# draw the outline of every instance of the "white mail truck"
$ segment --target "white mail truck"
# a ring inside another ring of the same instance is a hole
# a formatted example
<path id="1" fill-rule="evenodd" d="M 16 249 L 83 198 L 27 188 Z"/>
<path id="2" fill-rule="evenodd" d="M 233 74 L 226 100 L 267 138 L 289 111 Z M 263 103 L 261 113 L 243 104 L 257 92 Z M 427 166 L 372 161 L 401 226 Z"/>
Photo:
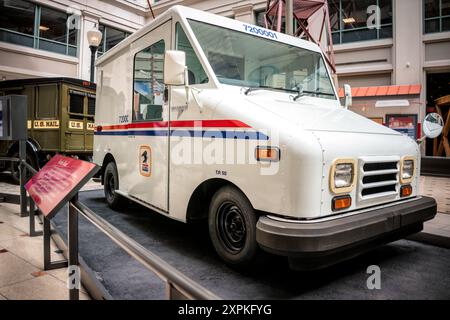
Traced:
<path id="1" fill-rule="evenodd" d="M 417 143 L 408 137 L 356 114 L 342 106 L 320 47 L 310 42 L 245 23 L 181 6 L 174 6 L 97 60 L 97 105 L 95 117 L 94 160 L 100 167 L 107 204 L 114 209 L 126 200 L 136 202 L 170 218 L 186 223 L 200 219 L 207 219 L 211 240 L 219 256 L 231 265 L 247 265 L 253 261 L 259 250 L 286 256 L 294 268 L 318 268 L 352 257 L 378 245 L 390 242 L 422 230 L 424 221 L 431 219 L 436 215 L 436 201 L 419 195 L 420 151 Z M 350 105 L 351 95 L 347 90 L 346 105 Z"/>

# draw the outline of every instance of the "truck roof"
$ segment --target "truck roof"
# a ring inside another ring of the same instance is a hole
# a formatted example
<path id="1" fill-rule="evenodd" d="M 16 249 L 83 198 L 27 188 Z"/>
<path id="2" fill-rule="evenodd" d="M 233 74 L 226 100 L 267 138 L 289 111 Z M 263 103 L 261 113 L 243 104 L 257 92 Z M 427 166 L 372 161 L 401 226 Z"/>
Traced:
<path id="1" fill-rule="evenodd" d="M 57 83 L 65 83 L 79 86 L 94 90 L 96 89 L 96 84 L 86 81 L 80 79 L 64 77 L 56 77 L 52 78 L 34 78 L 22 79 L 12 80 L 0 81 L 0 89 L 9 88 L 26 85 L 50 84 Z"/>
<path id="2" fill-rule="evenodd" d="M 238 31 L 245 32 L 243 26 L 246 25 L 254 25 L 233 19 L 214 14 L 191 8 L 179 5 L 175 5 L 134 33 L 125 39 L 113 48 L 96 60 L 96 65 L 102 64 L 108 60 L 120 51 L 126 48 L 131 44 L 149 32 L 154 27 L 174 16 L 179 16 L 182 20 L 186 19 L 190 19 L 207 23 Z M 270 31 L 277 34 L 277 40 L 272 39 L 270 40 L 304 48 L 311 51 L 322 52 L 321 48 L 313 42 L 308 41 L 271 30 Z M 254 26 L 260 29 L 266 29 L 262 27 Z"/>

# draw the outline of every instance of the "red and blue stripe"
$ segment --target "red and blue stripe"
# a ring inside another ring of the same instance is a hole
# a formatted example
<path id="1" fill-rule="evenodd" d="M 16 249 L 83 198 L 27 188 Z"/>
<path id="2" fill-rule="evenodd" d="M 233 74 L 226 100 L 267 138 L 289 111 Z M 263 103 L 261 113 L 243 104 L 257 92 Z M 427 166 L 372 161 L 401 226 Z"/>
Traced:
<path id="1" fill-rule="evenodd" d="M 98 126 L 94 135 L 105 136 L 168 136 L 189 137 L 237 139 L 252 140 L 269 140 L 269 137 L 263 133 L 254 130 L 248 125 L 238 120 L 184 120 L 180 121 L 171 121 L 143 122 L 120 125 L 102 126 Z"/>

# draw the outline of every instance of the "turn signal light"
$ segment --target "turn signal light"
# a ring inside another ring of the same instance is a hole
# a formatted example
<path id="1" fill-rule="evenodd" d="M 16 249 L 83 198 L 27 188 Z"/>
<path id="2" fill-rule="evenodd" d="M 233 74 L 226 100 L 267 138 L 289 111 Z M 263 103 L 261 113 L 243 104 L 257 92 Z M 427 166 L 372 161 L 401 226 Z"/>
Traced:
<path id="1" fill-rule="evenodd" d="M 400 192 L 401 197 L 407 197 L 411 195 L 412 193 L 412 186 L 410 185 L 406 185 L 401 187 Z"/>
<path id="2" fill-rule="evenodd" d="M 280 159 L 280 151 L 278 148 L 274 147 L 257 147 L 256 150 L 255 154 L 257 161 L 278 162 Z"/>
<path id="3" fill-rule="evenodd" d="M 349 208 L 350 208 L 351 204 L 352 204 L 352 200 L 350 196 L 341 196 L 333 198 L 332 203 L 332 210 L 335 211 L 343 210 Z"/>

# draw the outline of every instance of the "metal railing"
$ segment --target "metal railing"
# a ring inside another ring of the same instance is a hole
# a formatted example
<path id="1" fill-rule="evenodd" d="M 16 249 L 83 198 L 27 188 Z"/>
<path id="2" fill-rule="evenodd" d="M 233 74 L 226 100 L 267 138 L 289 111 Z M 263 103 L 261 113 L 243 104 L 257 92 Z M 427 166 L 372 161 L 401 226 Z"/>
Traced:
<path id="1" fill-rule="evenodd" d="M 185 275 L 129 237 L 95 213 L 81 202 L 75 197 L 69 204 L 69 265 L 78 264 L 77 258 L 78 254 L 78 232 L 77 228 L 78 224 L 78 213 L 82 215 L 102 232 L 134 258 L 140 262 L 148 269 L 153 272 L 166 283 L 166 299 L 217 300 L 220 298 Z M 72 288 L 71 298 L 77 299 L 78 292 Z"/>
<path id="2" fill-rule="evenodd" d="M 39 172 L 23 159 L 13 158 L 0 158 L 0 160 L 19 162 L 19 168 L 21 176 L 21 194 L 20 199 L 21 207 L 25 207 L 25 211 L 27 211 L 27 199 L 29 206 L 29 217 L 30 237 L 43 235 L 44 253 L 44 269 L 49 270 L 79 265 L 78 226 L 78 215 L 80 214 L 84 217 L 120 247 L 154 273 L 166 284 L 165 294 L 167 299 L 219 300 L 220 298 L 185 275 L 129 237 L 105 220 L 96 214 L 85 205 L 78 200 L 78 195 L 69 201 L 68 208 L 68 260 L 52 262 L 50 245 L 52 232 L 50 220 L 43 216 L 43 231 L 35 231 L 35 216 L 39 213 L 32 198 L 26 197 L 25 182 L 25 178 L 27 169 L 33 176 Z M 69 288 L 70 300 L 79 300 L 79 283 Z"/>

